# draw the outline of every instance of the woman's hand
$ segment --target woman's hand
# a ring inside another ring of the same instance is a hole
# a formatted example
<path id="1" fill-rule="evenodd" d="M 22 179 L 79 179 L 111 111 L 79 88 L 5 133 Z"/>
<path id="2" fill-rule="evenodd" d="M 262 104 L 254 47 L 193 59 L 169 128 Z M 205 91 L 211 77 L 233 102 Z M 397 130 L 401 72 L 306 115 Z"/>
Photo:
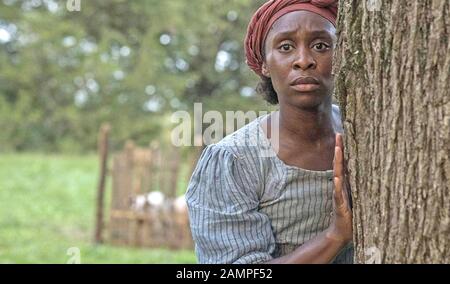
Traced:
<path id="1" fill-rule="evenodd" d="M 333 215 L 331 224 L 328 229 L 327 236 L 335 241 L 340 242 L 344 245 L 351 241 L 353 236 L 352 227 L 352 213 L 350 205 L 349 195 L 346 186 L 346 181 L 344 171 L 344 160 L 343 155 L 344 151 L 342 134 L 337 134 L 336 137 L 335 156 L 334 163 L 334 189 Z"/>

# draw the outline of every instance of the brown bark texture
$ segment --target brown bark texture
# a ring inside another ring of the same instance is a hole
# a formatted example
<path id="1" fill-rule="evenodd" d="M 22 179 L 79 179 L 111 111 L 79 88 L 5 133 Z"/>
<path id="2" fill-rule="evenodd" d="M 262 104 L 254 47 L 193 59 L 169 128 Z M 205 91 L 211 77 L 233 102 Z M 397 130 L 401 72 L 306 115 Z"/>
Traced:
<path id="1" fill-rule="evenodd" d="M 359 263 L 450 263 L 450 43 L 450 0 L 378 0 L 340 0 L 337 28 L 339 38 L 334 59 L 336 86 L 336 95 L 342 110 L 345 133 L 347 168 L 353 199 L 355 259 Z"/>

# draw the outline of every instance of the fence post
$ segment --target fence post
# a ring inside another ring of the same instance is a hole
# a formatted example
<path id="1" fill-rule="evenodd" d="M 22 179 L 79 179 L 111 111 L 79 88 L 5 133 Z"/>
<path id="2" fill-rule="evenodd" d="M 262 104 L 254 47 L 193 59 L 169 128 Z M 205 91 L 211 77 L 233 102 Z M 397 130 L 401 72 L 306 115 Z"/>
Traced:
<path id="1" fill-rule="evenodd" d="M 111 128 L 109 124 L 103 124 L 101 127 L 98 138 L 98 148 L 100 160 L 100 173 L 98 186 L 97 197 L 97 210 L 96 215 L 95 238 L 95 243 L 99 244 L 103 242 L 103 238 L 102 234 L 103 230 L 104 197 L 105 186 L 106 180 L 108 161 L 108 155 L 109 133 Z"/>
<path id="2" fill-rule="evenodd" d="M 179 176 L 181 161 L 181 155 L 179 149 L 175 147 L 172 147 L 167 154 L 170 158 L 169 168 L 169 172 L 168 177 L 169 175 L 168 185 L 169 183 L 167 195 L 171 198 L 177 198 Z"/>

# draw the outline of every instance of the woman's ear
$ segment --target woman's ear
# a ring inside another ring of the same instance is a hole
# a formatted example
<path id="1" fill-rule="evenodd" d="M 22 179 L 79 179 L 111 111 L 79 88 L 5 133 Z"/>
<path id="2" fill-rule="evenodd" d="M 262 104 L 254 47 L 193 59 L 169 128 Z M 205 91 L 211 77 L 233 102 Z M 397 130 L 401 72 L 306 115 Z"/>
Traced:
<path id="1" fill-rule="evenodd" d="M 262 71 L 261 71 L 264 76 L 268 78 L 272 77 L 270 75 L 270 73 L 265 62 L 263 62 L 262 67 Z"/>

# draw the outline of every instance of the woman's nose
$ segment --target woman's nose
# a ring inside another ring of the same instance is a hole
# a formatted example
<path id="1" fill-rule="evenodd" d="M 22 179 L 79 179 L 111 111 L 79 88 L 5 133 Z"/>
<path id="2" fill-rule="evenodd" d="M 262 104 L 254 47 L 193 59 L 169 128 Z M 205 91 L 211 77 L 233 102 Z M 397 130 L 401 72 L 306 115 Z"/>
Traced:
<path id="1" fill-rule="evenodd" d="M 312 68 L 315 68 L 316 64 L 316 62 L 307 48 L 299 48 L 294 62 L 293 63 L 293 68 L 296 70 L 300 69 L 305 70 Z"/>

